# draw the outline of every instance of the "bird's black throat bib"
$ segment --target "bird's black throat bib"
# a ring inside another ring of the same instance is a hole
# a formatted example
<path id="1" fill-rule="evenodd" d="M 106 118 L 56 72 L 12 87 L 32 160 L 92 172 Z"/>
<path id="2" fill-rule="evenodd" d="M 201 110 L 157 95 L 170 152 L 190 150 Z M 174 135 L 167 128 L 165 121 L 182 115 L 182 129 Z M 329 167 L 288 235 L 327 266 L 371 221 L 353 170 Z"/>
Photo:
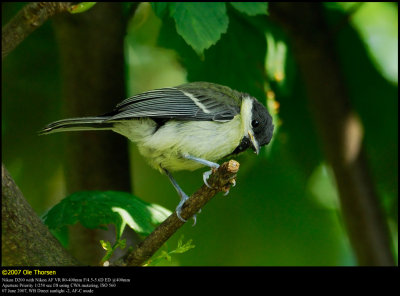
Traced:
<path id="1" fill-rule="evenodd" d="M 235 155 L 240 153 L 243 152 L 249 148 L 253 147 L 252 146 L 250 139 L 246 137 L 243 137 L 240 143 L 230 155 Z"/>

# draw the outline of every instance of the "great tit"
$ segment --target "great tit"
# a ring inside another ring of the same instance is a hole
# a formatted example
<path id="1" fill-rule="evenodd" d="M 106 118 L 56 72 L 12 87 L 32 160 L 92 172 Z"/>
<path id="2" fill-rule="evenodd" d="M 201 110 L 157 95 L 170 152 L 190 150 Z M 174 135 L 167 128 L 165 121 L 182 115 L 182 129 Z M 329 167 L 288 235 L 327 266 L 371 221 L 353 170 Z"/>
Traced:
<path id="1" fill-rule="evenodd" d="M 180 196 L 181 200 L 176 209 L 177 216 L 184 221 L 180 214 L 182 206 L 188 197 L 179 186 L 172 176 L 170 172 L 181 170 L 195 170 L 204 166 L 215 168 L 220 166 L 215 162 L 222 158 L 240 153 L 250 148 L 258 154 L 261 146 L 268 144 L 271 140 L 274 127 L 271 116 L 266 108 L 256 99 L 248 94 L 242 93 L 225 86 L 207 82 L 193 82 L 174 87 L 170 87 L 153 90 L 138 94 L 123 101 L 116 106 L 113 111 L 99 116 L 64 119 L 51 123 L 38 133 L 47 134 L 68 131 L 111 130 L 122 135 L 137 144 L 139 151 L 148 161 L 150 165 L 167 175 Z M 212 171 L 208 171 L 203 174 L 204 183 L 208 186 L 207 179 Z"/>

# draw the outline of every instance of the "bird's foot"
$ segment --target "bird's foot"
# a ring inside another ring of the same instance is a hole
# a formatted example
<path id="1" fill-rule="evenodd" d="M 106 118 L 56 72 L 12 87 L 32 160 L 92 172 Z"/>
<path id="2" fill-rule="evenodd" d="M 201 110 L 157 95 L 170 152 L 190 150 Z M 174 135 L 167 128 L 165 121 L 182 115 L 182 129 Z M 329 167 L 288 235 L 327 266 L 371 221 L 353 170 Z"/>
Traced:
<path id="1" fill-rule="evenodd" d="M 215 170 L 219 168 L 219 166 L 217 163 L 218 166 L 214 167 L 212 167 L 212 169 L 203 173 L 203 179 L 204 183 L 207 187 L 212 188 L 208 183 L 207 181 L 210 176 L 214 171 L 215 173 Z"/>
<path id="2" fill-rule="evenodd" d="M 176 212 L 177 216 L 181 221 L 186 222 L 188 221 L 184 219 L 181 216 L 182 207 L 183 205 L 189 198 L 186 194 L 182 192 L 183 194 L 181 196 L 181 200 L 177 207 L 176 208 Z M 197 214 L 193 215 L 194 222 L 192 226 L 195 226 L 197 218 L 196 219 L 196 215 Z M 200 209 L 198 213 L 202 212 L 201 211 L 201 209 Z"/>

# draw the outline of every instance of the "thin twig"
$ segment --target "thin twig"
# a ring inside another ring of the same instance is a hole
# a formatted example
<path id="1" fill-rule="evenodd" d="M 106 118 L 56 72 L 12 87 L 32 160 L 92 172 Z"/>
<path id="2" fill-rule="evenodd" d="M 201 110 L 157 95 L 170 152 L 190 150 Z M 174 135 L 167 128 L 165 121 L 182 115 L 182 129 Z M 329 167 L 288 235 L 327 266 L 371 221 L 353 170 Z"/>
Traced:
<path id="1" fill-rule="evenodd" d="M 72 2 L 34 2 L 28 4 L 15 15 L 2 29 L 2 59 L 10 53 L 14 49 L 30 34 L 44 23 L 49 18 L 59 13 L 69 11 Z"/>
<path id="2" fill-rule="evenodd" d="M 220 191 L 228 191 L 235 178 L 239 168 L 239 164 L 236 160 L 231 160 L 222 164 L 209 178 L 208 183 L 211 188 L 204 185 L 186 201 L 182 208 L 181 216 L 186 220 L 190 219 L 194 215 L 210 200 Z M 136 249 L 122 259 L 117 262 L 117 265 L 128 266 L 140 266 L 153 256 L 156 251 L 185 223 L 178 218 L 175 211 L 142 242 L 138 245 Z"/>

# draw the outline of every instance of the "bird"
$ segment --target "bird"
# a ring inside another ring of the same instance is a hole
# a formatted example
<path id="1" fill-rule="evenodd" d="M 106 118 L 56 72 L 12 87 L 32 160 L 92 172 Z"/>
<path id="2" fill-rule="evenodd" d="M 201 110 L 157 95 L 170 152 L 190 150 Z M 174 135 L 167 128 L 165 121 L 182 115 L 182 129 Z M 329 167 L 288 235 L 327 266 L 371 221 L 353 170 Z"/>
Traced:
<path id="1" fill-rule="evenodd" d="M 209 187 L 207 180 L 213 169 L 217 169 L 220 165 L 216 162 L 226 157 L 236 155 L 251 148 L 257 155 L 261 147 L 270 143 L 273 135 L 274 126 L 272 118 L 267 108 L 254 97 L 246 93 L 234 90 L 227 86 L 209 82 L 188 82 L 174 87 L 167 87 L 151 90 L 137 94 L 122 101 L 110 112 L 97 116 L 62 119 L 49 124 L 39 131 L 40 135 L 71 131 L 110 130 L 126 137 L 137 145 L 139 151 L 152 167 L 167 175 L 181 199 L 176 209 L 176 213 L 179 219 L 186 222 L 181 216 L 182 206 L 189 197 L 184 192 L 173 177 L 171 172 L 185 170 L 192 171 L 206 166 L 212 169 L 203 173 L 203 181 Z M 194 220 L 196 224 L 196 214 Z"/>

